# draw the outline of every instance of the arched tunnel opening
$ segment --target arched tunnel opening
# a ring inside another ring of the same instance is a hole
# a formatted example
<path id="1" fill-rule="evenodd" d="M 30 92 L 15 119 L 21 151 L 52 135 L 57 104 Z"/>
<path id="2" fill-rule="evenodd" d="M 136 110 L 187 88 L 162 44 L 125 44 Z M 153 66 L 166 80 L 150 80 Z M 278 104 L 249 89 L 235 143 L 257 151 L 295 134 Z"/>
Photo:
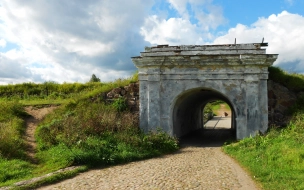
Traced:
<path id="1" fill-rule="evenodd" d="M 181 142 L 190 142 L 190 141 L 202 143 L 207 146 L 221 146 L 225 142 L 230 140 L 234 140 L 236 136 L 235 115 L 234 108 L 230 101 L 226 96 L 215 90 L 211 89 L 201 88 L 197 88 L 188 91 L 179 96 L 176 101 L 173 112 L 173 132 L 176 137 L 179 137 Z M 220 109 L 216 111 L 218 112 L 211 115 L 209 106 L 215 104 L 220 107 Z M 221 110 L 221 106 L 227 105 L 228 110 L 223 109 Z"/>

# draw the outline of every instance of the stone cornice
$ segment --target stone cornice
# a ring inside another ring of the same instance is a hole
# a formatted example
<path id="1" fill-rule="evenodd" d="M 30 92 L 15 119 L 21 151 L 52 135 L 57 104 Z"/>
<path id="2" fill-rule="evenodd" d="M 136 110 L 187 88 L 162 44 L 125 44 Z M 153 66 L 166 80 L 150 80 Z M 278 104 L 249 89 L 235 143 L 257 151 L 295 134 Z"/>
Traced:
<path id="1" fill-rule="evenodd" d="M 177 56 L 160 56 L 156 57 L 152 56 L 137 57 L 133 57 L 132 60 L 137 68 L 148 67 L 158 67 L 163 66 L 172 67 L 176 66 L 181 67 L 191 67 L 216 66 L 223 66 L 246 65 L 251 65 L 264 66 L 266 67 L 271 66 L 278 56 L 278 54 L 238 54 L 240 55 L 234 54 L 228 54 L 224 55 L 220 54 L 218 55 L 195 55 L 183 56 L 179 55 Z"/>
<path id="2" fill-rule="evenodd" d="M 133 61 L 137 68 L 150 67 L 201 67 L 210 66 L 225 67 L 239 65 L 253 65 L 264 66 L 266 67 L 271 66 L 278 56 L 278 54 L 266 54 L 266 49 L 260 48 L 262 47 L 268 46 L 268 43 L 251 43 L 249 44 L 234 44 L 212 45 L 184 45 L 178 46 L 160 45 L 152 47 L 146 47 L 144 52 L 141 52 L 141 55 L 137 57 L 132 57 L 132 61 Z"/>

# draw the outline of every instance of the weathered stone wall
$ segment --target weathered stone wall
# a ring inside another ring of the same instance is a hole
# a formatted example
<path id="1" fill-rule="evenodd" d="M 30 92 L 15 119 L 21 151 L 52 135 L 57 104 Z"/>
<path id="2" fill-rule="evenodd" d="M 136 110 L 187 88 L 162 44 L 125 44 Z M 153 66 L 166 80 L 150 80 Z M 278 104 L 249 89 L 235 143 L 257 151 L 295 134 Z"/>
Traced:
<path id="1" fill-rule="evenodd" d="M 269 126 L 275 125 L 276 126 L 281 126 L 279 127 L 285 126 L 288 122 L 289 120 L 288 115 L 286 112 L 290 107 L 294 105 L 296 101 L 299 97 L 304 95 L 304 92 L 296 93 L 290 90 L 286 87 L 282 85 L 271 80 L 268 80 L 268 109 L 269 113 L 268 117 L 269 122 Z"/>
<path id="2" fill-rule="evenodd" d="M 137 113 L 139 110 L 139 84 L 138 82 L 136 83 L 132 83 L 126 86 L 122 87 L 115 88 L 109 92 L 105 94 L 105 97 L 106 101 L 112 101 L 115 99 L 122 97 L 126 99 L 128 107 L 131 111 Z"/>

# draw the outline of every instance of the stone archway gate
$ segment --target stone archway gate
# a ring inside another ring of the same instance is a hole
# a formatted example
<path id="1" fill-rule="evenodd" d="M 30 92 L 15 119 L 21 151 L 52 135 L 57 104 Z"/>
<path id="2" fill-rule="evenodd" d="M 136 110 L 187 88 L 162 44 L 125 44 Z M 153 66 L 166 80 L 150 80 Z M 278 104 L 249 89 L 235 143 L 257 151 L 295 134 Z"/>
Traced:
<path id="1" fill-rule="evenodd" d="M 268 69 L 279 56 L 276 54 L 266 54 L 266 49 L 262 48 L 269 45 L 267 43 L 255 43 L 251 44 L 206 45 L 194 45 L 176 46 L 160 45 L 153 47 L 146 47 L 139 57 L 132 57 L 132 60 L 139 70 L 139 81 L 140 85 L 139 89 L 140 103 L 140 127 L 145 131 L 152 131 L 159 127 L 171 135 L 181 136 L 200 127 L 199 122 L 191 122 L 195 120 L 199 121 L 199 114 L 192 113 L 195 116 L 180 121 L 190 121 L 184 125 L 179 124 L 176 120 L 190 112 L 191 105 L 195 110 L 196 104 L 200 106 L 206 103 L 204 99 L 210 100 L 214 96 L 214 98 L 223 99 L 229 104 L 232 109 L 234 117 L 233 125 L 236 130 L 236 139 L 242 139 L 251 135 L 254 136 L 258 131 L 263 133 L 267 130 L 268 124 L 268 106 L 267 89 Z M 183 107 L 192 104 L 186 108 L 190 111 L 180 112 L 181 107 L 176 106 L 188 96 L 188 100 L 183 105 Z M 212 91 L 211 95 L 203 94 L 206 91 Z M 196 102 L 190 101 L 192 98 Z"/>

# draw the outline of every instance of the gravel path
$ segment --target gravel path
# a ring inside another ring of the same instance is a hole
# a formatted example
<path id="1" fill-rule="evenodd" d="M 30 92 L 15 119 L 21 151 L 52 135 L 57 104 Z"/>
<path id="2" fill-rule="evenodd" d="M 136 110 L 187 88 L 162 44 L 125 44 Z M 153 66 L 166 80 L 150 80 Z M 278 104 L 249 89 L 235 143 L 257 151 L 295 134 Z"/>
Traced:
<path id="1" fill-rule="evenodd" d="M 238 164 L 232 159 L 221 151 L 221 146 L 223 142 L 218 140 L 231 132 L 228 130 L 211 130 L 204 134 L 206 138 L 197 132 L 194 136 L 190 136 L 182 141 L 182 148 L 176 153 L 157 158 L 101 169 L 96 169 L 80 174 L 77 176 L 57 184 L 40 188 L 41 189 L 104 189 L 122 189 L 126 190 L 133 189 L 198 189 L 239 189 L 250 190 L 257 189 L 256 185 Z M 213 141 L 215 137 L 217 140 Z"/>

